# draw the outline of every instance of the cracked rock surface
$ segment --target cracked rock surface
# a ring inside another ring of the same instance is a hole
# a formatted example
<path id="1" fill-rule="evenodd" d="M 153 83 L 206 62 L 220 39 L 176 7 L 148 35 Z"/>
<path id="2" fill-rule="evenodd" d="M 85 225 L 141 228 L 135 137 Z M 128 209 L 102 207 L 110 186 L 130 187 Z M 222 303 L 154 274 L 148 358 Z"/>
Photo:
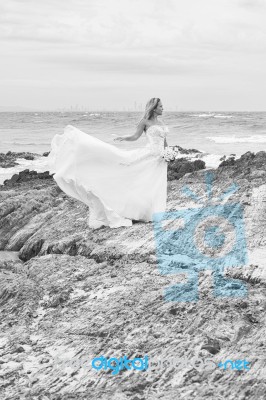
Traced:
<path id="1" fill-rule="evenodd" d="M 211 200 L 217 205 L 226 188 L 235 183 L 239 189 L 222 203 L 238 202 L 243 207 L 248 258 L 247 265 L 224 269 L 224 277 L 236 281 L 228 288 L 230 297 L 218 297 L 214 295 L 214 270 L 210 265 L 204 270 L 200 270 L 196 255 L 190 268 L 198 273 L 198 301 L 165 301 L 164 288 L 186 282 L 187 271 L 164 274 L 160 271 L 153 224 L 139 222 L 130 227 L 89 229 L 87 225 L 89 209 L 83 204 L 65 195 L 52 179 L 40 179 L 35 176 L 31 180 L 16 182 L 10 186 L 0 186 L 0 250 L 17 252 L 20 259 L 4 257 L 0 263 L 0 297 L 1 319 L 0 348 L 0 399 L 57 399 L 131 399 L 135 400 L 148 399 L 264 399 L 266 388 L 265 384 L 266 366 L 265 356 L 266 260 L 266 152 L 247 153 L 234 162 L 211 171 L 214 175 Z M 201 207 L 196 201 L 185 196 L 182 190 L 187 185 L 201 200 L 206 198 L 206 171 L 200 169 L 168 182 L 167 211 Z M 149 356 L 150 366 L 147 371 L 123 370 L 113 376 L 110 369 L 97 371 L 91 367 L 91 359 L 101 355 L 109 358 L 126 356 L 130 358 Z M 223 369 L 217 365 L 228 360 L 247 360 L 251 369 Z M 169 238 L 169 246 L 165 248 L 165 260 L 175 250 L 174 221 L 168 221 L 166 228 L 173 231 Z M 247 296 L 235 297 L 238 287 L 237 282 L 246 284 Z M 183 240 L 184 253 L 193 245 L 192 241 Z"/>

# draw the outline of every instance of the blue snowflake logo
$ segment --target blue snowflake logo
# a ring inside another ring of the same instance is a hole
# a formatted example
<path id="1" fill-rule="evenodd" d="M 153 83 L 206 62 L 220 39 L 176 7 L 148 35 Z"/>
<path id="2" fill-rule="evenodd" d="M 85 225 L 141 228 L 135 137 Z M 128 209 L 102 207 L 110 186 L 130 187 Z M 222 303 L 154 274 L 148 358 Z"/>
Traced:
<path id="1" fill-rule="evenodd" d="M 218 199 L 218 204 L 212 204 L 212 186 L 214 177 L 213 173 L 207 172 L 205 176 L 206 194 L 203 199 L 196 194 L 187 187 L 183 187 L 183 193 L 198 203 L 200 207 L 184 209 L 153 214 L 153 225 L 156 244 L 156 252 L 159 270 L 163 275 L 180 274 L 186 274 L 187 282 L 170 286 L 165 289 L 165 301 L 195 301 L 199 300 L 198 289 L 198 275 L 201 270 L 208 269 L 213 270 L 213 281 L 214 285 L 213 294 L 218 297 L 243 297 L 247 295 L 247 287 L 242 281 L 225 277 L 224 270 L 229 267 L 240 267 L 247 264 L 248 260 L 243 217 L 243 206 L 239 203 L 221 203 L 238 190 L 237 184 L 231 185 Z"/>

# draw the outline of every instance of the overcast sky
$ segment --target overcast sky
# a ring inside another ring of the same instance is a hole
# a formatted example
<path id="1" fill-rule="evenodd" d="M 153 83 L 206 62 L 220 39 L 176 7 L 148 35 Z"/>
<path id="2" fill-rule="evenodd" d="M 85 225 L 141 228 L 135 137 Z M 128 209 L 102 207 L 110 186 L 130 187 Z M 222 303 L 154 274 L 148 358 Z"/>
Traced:
<path id="1" fill-rule="evenodd" d="M 266 0 L 7 0 L 0 0 L 0 48 L 1 52 L 0 75 L 0 106 L 21 106 L 53 109 L 79 104 L 93 109 L 133 107 L 135 101 L 144 104 L 151 97 L 160 97 L 166 109 L 193 110 L 266 110 Z"/>

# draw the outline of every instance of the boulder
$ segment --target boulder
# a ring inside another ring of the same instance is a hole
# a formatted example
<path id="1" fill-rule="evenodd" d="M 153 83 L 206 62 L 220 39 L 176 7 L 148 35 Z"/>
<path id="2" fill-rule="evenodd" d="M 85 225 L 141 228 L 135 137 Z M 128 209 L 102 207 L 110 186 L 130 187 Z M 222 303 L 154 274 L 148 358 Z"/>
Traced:
<path id="1" fill-rule="evenodd" d="M 180 158 L 168 163 L 168 181 L 177 180 L 183 177 L 185 174 L 200 170 L 205 168 L 205 162 L 201 160 L 190 161 L 185 158 Z"/>
<path id="2" fill-rule="evenodd" d="M 28 169 L 27 169 L 20 172 L 18 173 L 20 174 L 14 174 L 11 178 L 4 181 L 4 185 L 7 186 L 12 186 L 15 184 L 16 184 L 32 180 L 33 179 L 52 179 L 53 175 L 53 174 L 50 175 L 49 171 L 41 172 L 39 173 L 35 171 L 31 171 Z"/>

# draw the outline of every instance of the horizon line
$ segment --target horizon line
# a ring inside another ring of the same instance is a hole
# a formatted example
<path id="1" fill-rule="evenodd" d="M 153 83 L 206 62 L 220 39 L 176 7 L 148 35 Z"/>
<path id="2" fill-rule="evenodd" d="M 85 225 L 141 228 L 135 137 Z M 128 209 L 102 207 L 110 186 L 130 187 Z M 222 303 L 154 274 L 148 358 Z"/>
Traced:
<path id="1" fill-rule="evenodd" d="M 1 105 L 0 108 L 0 113 L 17 112 L 15 113 L 38 112 L 50 112 L 73 113 L 88 113 L 111 112 L 123 112 L 128 113 L 126 112 L 137 113 L 144 113 L 144 110 L 135 110 L 129 109 L 131 110 L 119 109 L 105 109 L 83 110 L 69 110 L 71 109 L 63 110 L 58 108 L 52 109 L 27 109 L 15 110 L 16 107 L 14 107 L 14 110 L 1 110 Z M 228 113 L 233 112 L 231 113 L 238 112 L 266 112 L 266 108 L 265 110 L 247 110 L 243 109 L 227 110 L 217 109 L 213 110 L 199 109 L 185 109 L 173 110 L 169 110 L 165 109 L 163 113 L 168 113 L 191 112 L 199 112 L 212 113 L 219 112 Z"/>

